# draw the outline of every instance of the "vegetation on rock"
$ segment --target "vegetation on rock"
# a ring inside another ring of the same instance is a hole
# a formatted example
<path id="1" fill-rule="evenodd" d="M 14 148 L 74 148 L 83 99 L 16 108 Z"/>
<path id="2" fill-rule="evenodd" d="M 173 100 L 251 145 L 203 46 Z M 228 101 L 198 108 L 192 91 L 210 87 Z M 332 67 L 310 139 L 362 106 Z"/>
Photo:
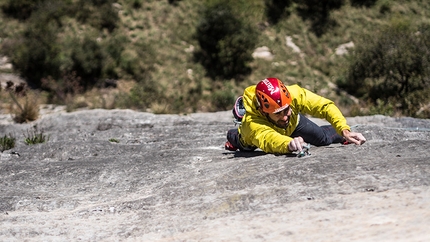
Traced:
<path id="1" fill-rule="evenodd" d="M 66 0 L 62 1 L 40 0 L 0 0 L 0 54 L 8 57 L 13 65 L 13 72 L 22 76 L 34 90 L 42 91 L 41 101 L 67 105 L 69 111 L 77 107 L 100 108 L 130 108 L 157 113 L 183 113 L 225 110 L 230 108 L 236 96 L 241 95 L 245 87 L 269 76 L 276 76 L 288 84 L 298 84 L 335 101 L 349 115 L 378 113 L 430 118 L 430 109 L 428 52 L 430 48 L 430 5 L 427 1 L 347 0 L 316 1 L 312 0 L 263 0 L 235 1 L 215 0 L 149 1 L 135 0 L 102 1 Z M 260 46 L 267 46 L 273 56 L 272 60 L 253 58 L 251 53 Z M 344 55 L 336 54 L 336 48 L 350 42 L 355 45 Z M 5 104 L 11 100 L 0 91 L 0 98 Z M 293 50 L 287 43 L 287 39 L 296 45 Z"/>

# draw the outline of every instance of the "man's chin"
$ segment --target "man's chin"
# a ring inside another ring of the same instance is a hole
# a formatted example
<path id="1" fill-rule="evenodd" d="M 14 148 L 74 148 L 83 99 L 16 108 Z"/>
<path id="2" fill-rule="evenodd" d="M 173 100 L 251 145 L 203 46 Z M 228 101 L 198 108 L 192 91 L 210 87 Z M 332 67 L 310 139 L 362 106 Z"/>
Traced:
<path id="1" fill-rule="evenodd" d="M 289 122 L 277 122 L 276 125 L 280 128 L 286 129 L 288 126 Z"/>
<path id="2" fill-rule="evenodd" d="M 266 114 L 267 119 L 275 125 L 280 128 L 285 129 L 288 127 L 290 119 L 289 121 L 289 118 L 287 122 L 284 122 L 280 121 L 276 122 L 269 117 L 270 116 Z"/>

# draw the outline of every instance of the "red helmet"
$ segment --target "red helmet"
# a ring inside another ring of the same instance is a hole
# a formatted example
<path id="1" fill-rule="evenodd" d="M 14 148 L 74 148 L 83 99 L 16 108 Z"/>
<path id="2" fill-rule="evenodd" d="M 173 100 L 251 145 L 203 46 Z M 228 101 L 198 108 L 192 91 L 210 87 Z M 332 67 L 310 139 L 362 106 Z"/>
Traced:
<path id="1" fill-rule="evenodd" d="M 292 101 L 291 96 L 289 92 L 283 83 L 279 79 L 275 78 L 266 78 L 258 83 L 256 87 L 256 95 L 258 103 L 262 111 L 266 113 L 276 113 L 282 111 L 290 105 Z"/>

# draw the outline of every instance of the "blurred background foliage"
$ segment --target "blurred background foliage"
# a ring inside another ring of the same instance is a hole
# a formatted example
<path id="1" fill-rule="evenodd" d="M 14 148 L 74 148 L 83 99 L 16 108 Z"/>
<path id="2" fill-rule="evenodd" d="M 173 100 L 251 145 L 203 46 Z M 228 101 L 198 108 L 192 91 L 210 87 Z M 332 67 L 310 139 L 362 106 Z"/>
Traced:
<path id="1" fill-rule="evenodd" d="M 35 92 L 41 92 L 42 102 L 67 105 L 69 111 L 80 107 L 93 108 L 129 108 L 157 113 L 183 113 L 228 110 L 233 106 L 235 98 L 243 93 L 243 89 L 269 76 L 278 77 L 287 84 L 298 84 L 335 101 L 346 115 L 358 115 L 379 114 L 430 118 L 430 2 L 422 0 L 241 0 L 236 1 L 218 0 L 64 0 L 0 0 L 0 55 L 8 58 L 14 69 L 1 69 L 0 72 L 17 74 L 22 77 Z M 267 46 L 272 55 L 271 59 L 252 58 L 255 48 Z M 352 43 L 342 54 L 337 53 L 341 44 Z M 1 101 L 6 104 L 8 95 L 0 90 Z"/>

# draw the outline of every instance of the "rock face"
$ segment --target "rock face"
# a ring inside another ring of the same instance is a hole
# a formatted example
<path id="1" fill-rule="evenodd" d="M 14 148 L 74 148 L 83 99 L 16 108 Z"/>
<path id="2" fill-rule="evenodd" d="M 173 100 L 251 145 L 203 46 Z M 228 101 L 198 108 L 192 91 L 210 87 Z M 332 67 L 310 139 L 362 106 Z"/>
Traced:
<path id="1" fill-rule="evenodd" d="M 224 151 L 223 147 L 226 131 L 234 126 L 230 112 L 185 115 L 157 115 L 126 110 L 91 110 L 69 113 L 48 114 L 31 124 L 0 124 L 0 135 L 11 133 L 17 137 L 17 146 L 0 154 L 0 241 L 272 241 L 430 241 L 430 205 L 430 120 L 378 116 L 349 118 L 350 125 L 365 135 L 368 141 L 363 146 L 347 145 L 333 145 L 325 147 L 311 147 L 311 156 L 300 158 L 285 155 L 277 156 L 257 151 L 249 153 Z M 24 145 L 24 134 L 35 125 L 50 138 L 46 144 Z M 110 142 L 113 138 L 120 143 Z"/>

